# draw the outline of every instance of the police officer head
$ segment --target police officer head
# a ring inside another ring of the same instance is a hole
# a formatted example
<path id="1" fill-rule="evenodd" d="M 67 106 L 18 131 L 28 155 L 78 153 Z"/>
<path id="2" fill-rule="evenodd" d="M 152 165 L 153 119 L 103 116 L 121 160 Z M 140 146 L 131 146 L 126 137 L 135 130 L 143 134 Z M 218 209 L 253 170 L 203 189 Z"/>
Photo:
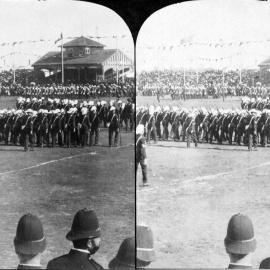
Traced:
<path id="1" fill-rule="evenodd" d="M 233 215 L 230 220 L 228 224 L 227 230 L 227 234 L 224 240 L 226 251 L 229 255 L 231 263 L 238 264 L 242 265 L 242 263 L 251 265 L 251 259 L 249 254 L 255 251 L 256 247 L 256 240 L 254 236 L 254 231 L 252 222 L 248 216 L 238 213 L 240 214 Z"/>
<path id="2" fill-rule="evenodd" d="M 27 264 L 33 264 L 40 265 L 41 253 L 45 250 L 46 246 L 46 240 L 44 234 L 43 227 L 41 222 L 37 216 L 31 214 L 27 214 L 22 216 L 19 221 L 17 227 L 16 235 L 14 239 L 14 244 L 16 253 L 20 259 L 20 263 Z"/>
<path id="3" fill-rule="evenodd" d="M 133 237 L 131 238 L 126 238 L 121 244 L 117 254 L 115 258 L 110 261 L 109 266 L 110 269 L 135 269 L 135 238 Z"/>
<path id="4" fill-rule="evenodd" d="M 143 135 L 144 133 L 144 125 L 140 124 L 136 127 L 136 135 Z"/>
<path id="5" fill-rule="evenodd" d="M 98 219 L 94 211 L 86 209 L 83 209 L 78 211 L 74 217 L 71 229 L 69 233 L 66 236 L 67 239 L 73 242 L 73 244 L 74 248 L 87 250 L 92 254 L 97 253 L 95 252 L 99 249 L 100 243 L 100 229 Z"/>
<path id="6" fill-rule="evenodd" d="M 154 246 L 153 233 L 151 229 L 148 226 L 144 225 L 137 225 L 136 230 L 136 244 L 137 254 L 136 261 L 137 267 L 144 267 L 148 266 L 151 262 L 155 260 L 155 253 Z"/>

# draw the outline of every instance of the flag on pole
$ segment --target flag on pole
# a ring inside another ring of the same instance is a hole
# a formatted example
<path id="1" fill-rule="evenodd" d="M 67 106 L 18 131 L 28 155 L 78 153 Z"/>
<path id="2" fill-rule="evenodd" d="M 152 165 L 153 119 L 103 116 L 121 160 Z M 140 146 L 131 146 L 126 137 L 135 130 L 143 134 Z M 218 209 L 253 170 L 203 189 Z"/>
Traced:
<path id="1" fill-rule="evenodd" d="M 63 36 L 61 32 L 60 37 L 61 38 L 58 38 L 55 42 L 55 44 L 59 41 L 63 39 Z"/>

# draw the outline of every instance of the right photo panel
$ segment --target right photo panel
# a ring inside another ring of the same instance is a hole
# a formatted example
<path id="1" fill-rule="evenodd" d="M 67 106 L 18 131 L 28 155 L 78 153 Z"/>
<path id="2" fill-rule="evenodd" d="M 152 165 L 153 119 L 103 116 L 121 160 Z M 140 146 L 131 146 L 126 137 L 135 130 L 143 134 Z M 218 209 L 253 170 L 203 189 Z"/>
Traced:
<path id="1" fill-rule="evenodd" d="M 270 230 L 270 201 L 267 197 L 270 193 L 270 100 L 270 1 L 240 0 L 201 0 L 175 4 L 162 9 L 151 15 L 142 26 L 136 42 L 136 130 L 137 254 L 137 268 L 270 268 Z"/>

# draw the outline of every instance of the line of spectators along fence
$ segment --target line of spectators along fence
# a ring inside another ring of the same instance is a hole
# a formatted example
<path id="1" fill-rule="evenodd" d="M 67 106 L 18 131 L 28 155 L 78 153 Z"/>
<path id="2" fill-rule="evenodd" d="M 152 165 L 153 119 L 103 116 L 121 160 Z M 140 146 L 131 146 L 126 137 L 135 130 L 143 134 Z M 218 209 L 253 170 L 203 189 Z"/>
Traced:
<path id="1" fill-rule="evenodd" d="M 185 73 L 185 80 L 184 77 L 184 72 L 180 70 L 176 71 L 172 70 L 156 71 L 142 72 L 137 76 L 137 93 L 145 96 L 162 95 L 170 95 L 174 98 L 206 98 L 210 95 L 217 98 L 223 96 L 236 96 L 265 97 L 270 94 L 270 88 L 263 85 L 258 81 L 259 77 L 257 71 L 253 70 L 245 70 L 241 72 L 241 82 L 239 72 L 231 71 L 223 73 L 222 71 L 210 71 L 198 72 L 190 71 Z"/>

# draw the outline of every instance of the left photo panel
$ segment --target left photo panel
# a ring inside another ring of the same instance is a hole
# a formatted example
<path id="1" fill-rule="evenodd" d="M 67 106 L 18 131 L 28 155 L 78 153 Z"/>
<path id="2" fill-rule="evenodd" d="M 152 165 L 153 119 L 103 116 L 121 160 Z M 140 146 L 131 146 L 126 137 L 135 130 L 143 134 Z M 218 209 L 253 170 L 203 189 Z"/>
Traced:
<path id="1" fill-rule="evenodd" d="M 0 231 L 2 235 L 0 242 L 0 256 L 1 268 L 36 269 L 105 269 L 135 268 L 135 158 L 134 143 L 135 139 L 134 122 L 135 112 L 134 57 L 134 42 L 129 28 L 118 14 L 106 7 L 91 3 L 75 1 L 33 1 L 8 1 L 0 0 L 0 178 L 1 184 Z"/>

